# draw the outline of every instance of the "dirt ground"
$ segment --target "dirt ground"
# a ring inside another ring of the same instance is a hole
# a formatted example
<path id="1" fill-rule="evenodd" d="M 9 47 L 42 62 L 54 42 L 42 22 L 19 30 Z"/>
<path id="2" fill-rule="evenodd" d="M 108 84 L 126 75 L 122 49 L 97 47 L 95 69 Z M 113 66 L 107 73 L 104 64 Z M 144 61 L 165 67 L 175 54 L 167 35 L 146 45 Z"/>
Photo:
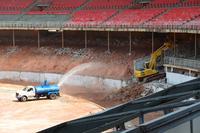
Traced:
<path id="1" fill-rule="evenodd" d="M 0 83 L 0 110 L 1 108 L 0 115 L 0 132 L 3 133 L 9 133 L 14 132 L 27 133 L 36 132 L 63 122 L 67 121 L 81 117 L 95 113 L 102 110 L 103 108 L 96 104 L 80 98 L 76 98 L 68 95 L 63 95 L 57 99 L 55 100 L 46 100 L 48 99 L 35 100 L 24 102 L 18 102 L 15 97 L 15 93 L 17 89 L 20 89 L 24 87 L 20 85 L 14 85 L 10 84 Z"/>

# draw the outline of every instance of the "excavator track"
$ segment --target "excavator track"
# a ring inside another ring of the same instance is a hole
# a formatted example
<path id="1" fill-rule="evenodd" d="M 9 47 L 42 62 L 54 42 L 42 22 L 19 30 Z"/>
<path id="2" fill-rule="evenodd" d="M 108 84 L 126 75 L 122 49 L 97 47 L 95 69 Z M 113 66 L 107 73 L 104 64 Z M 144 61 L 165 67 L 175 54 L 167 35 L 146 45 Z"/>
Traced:
<path id="1" fill-rule="evenodd" d="M 158 73 L 147 77 L 143 78 L 143 82 L 146 83 L 156 80 L 158 80 L 166 77 L 166 73 L 162 72 L 163 73 Z"/>

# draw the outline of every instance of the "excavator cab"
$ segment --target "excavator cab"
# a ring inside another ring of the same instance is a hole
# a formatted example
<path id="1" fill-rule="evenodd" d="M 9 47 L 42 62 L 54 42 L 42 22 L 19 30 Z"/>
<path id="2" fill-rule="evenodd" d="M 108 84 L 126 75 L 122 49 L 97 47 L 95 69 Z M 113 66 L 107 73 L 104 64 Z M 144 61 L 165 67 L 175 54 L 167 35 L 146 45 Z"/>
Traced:
<path id="1" fill-rule="evenodd" d="M 134 67 L 134 75 L 138 81 L 143 81 L 147 82 L 150 81 L 164 77 L 165 77 L 165 73 L 164 72 L 160 72 L 158 69 L 159 65 L 158 65 L 159 63 L 158 62 L 162 59 L 160 59 L 162 54 L 164 53 L 162 52 L 168 49 L 173 48 L 173 44 L 171 42 L 167 42 L 165 43 L 161 46 L 161 47 L 151 54 L 149 61 L 145 61 L 145 62 L 142 60 L 138 61 L 140 62 L 135 62 L 134 66 L 140 66 L 138 67 Z M 141 63 L 142 62 L 144 63 Z M 144 65 L 141 65 L 142 64 Z"/>
<path id="2" fill-rule="evenodd" d="M 144 64 L 144 68 L 147 69 L 149 68 L 149 62 L 145 62 Z"/>

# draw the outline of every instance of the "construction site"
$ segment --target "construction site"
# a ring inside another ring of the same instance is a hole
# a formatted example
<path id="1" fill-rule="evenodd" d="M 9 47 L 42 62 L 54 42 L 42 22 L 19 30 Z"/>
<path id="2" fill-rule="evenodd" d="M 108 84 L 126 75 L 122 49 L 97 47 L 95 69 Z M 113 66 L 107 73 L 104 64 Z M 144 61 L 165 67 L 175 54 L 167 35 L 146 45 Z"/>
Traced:
<path id="1" fill-rule="evenodd" d="M 12 0 L 8 1 L 4 0 L 0 0 L 0 114 L 0 133 L 10 133 L 14 132 L 25 133 L 100 133 L 200 133 L 200 127 L 198 126 L 200 121 L 200 50 L 200 1 L 198 0 L 24 0 Z"/>

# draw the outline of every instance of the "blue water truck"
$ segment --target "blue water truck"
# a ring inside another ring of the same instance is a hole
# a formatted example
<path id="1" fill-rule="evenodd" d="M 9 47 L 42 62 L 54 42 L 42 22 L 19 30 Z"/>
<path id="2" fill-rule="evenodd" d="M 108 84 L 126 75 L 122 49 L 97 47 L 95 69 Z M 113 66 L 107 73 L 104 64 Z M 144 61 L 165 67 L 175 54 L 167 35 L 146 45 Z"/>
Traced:
<path id="1" fill-rule="evenodd" d="M 45 80 L 43 84 L 38 86 L 27 86 L 23 89 L 19 91 L 16 92 L 16 97 L 18 100 L 19 101 L 24 102 L 28 100 L 29 99 L 38 99 L 42 97 L 47 97 L 47 98 L 52 100 L 56 99 L 57 96 L 59 96 L 59 91 L 60 89 L 58 85 L 56 84 L 49 84 L 47 80 Z"/>

